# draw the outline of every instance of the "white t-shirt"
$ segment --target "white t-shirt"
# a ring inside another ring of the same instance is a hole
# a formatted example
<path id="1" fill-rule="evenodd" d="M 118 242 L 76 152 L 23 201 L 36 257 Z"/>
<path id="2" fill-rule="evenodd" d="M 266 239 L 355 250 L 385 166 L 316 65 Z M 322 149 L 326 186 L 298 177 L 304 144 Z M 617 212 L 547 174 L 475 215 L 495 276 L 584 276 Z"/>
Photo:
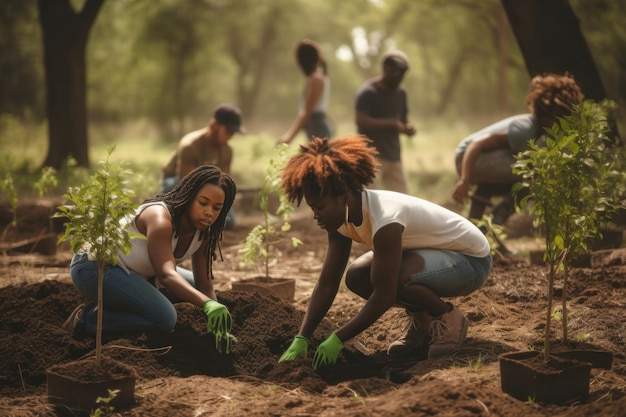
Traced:
<path id="1" fill-rule="evenodd" d="M 146 239 L 135 238 L 131 240 L 131 250 L 127 255 L 122 251 L 118 251 L 118 265 L 127 271 L 131 270 L 147 278 L 155 277 L 156 273 L 149 258 Z M 154 205 L 159 205 L 168 210 L 164 202 L 151 202 L 139 206 L 134 216 L 122 223 L 122 227 L 126 227 L 129 232 L 139 233 L 136 226 L 135 221 L 136 216 L 148 207 Z M 179 258 L 174 258 L 177 264 L 191 257 L 198 249 L 202 243 L 200 239 L 201 230 L 197 230 L 185 254 Z M 178 236 L 174 234 L 171 240 L 172 253 L 174 253 L 178 242 Z"/>
<path id="2" fill-rule="evenodd" d="M 359 227 L 351 223 L 339 227 L 338 232 L 356 242 L 363 244 L 372 250 L 374 249 L 373 238 L 377 231 L 384 226 L 393 223 L 398 223 L 404 227 L 402 238 L 402 249 L 421 249 L 428 248 L 454 251 L 476 257 L 486 257 L 490 252 L 489 243 L 484 235 L 471 221 L 452 211 L 431 202 L 415 197 L 401 193 L 379 190 L 363 190 L 362 195 L 362 204 L 363 222 Z"/>

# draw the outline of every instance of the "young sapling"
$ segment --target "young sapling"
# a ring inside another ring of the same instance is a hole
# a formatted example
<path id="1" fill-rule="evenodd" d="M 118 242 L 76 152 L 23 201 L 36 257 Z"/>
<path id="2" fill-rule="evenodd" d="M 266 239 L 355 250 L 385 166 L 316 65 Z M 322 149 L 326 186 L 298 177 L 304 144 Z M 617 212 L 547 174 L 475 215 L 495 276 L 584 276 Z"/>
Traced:
<path id="1" fill-rule="evenodd" d="M 552 128 L 546 129 L 547 137 L 545 147 L 531 141 L 529 150 L 517 156 L 513 171 L 522 177 L 522 181 L 514 186 L 515 191 L 528 187 L 529 194 L 520 200 L 520 208 L 528 208 L 535 216 L 535 227 L 542 226 L 545 234 L 545 248 L 544 259 L 549 267 L 546 323 L 544 345 L 544 360 L 548 360 L 550 354 L 551 322 L 553 307 L 554 283 L 557 273 L 562 273 L 563 283 L 561 314 L 563 341 L 567 345 L 567 282 L 571 263 L 583 252 L 588 250 L 588 243 L 600 235 L 600 225 L 619 205 L 624 192 L 624 171 L 618 166 L 623 160 L 623 150 L 609 135 L 611 130 L 606 116 L 613 103 L 606 101 L 599 104 L 586 99 L 581 105 L 575 107 L 570 115 L 560 118 Z"/>
<path id="2" fill-rule="evenodd" d="M 131 233 L 120 227 L 120 223 L 124 218 L 133 214 L 137 206 L 133 201 L 134 193 L 126 187 L 125 177 L 129 175 L 131 171 L 126 170 L 120 165 L 111 163 L 109 159 L 115 147 L 109 147 L 107 157 L 104 161 L 100 161 L 100 167 L 86 183 L 78 187 L 71 187 L 63 197 L 71 203 L 58 207 L 59 212 L 54 216 L 66 218 L 65 231 L 58 241 L 69 240 L 72 250 L 76 253 L 81 250 L 87 250 L 96 260 L 98 267 L 98 308 L 96 342 L 96 365 L 101 366 L 102 324 L 103 301 L 102 299 L 103 277 L 105 266 L 109 264 L 114 266 L 117 262 L 117 253 L 121 250 L 127 253 L 131 250 L 131 238 L 143 238 L 141 234 Z"/>
<path id="3" fill-rule="evenodd" d="M 282 144 L 277 147 L 276 156 L 270 159 L 263 185 L 259 193 L 260 207 L 264 217 L 264 222 L 254 227 L 247 236 L 240 251 L 244 264 L 255 263 L 261 258 L 264 264 L 265 277 L 269 278 L 269 267 L 273 244 L 278 241 L 277 231 L 274 225 L 276 217 L 282 216 L 283 223 L 280 227 L 281 231 L 286 232 L 290 230 L 289 218 L 295 207 L 291 204 L 282 190 L 281 185 L 280 172 L 287 161 L 289 155 L 287 154 L 288 145 Z M 270 210 L 270 198 L 271 194 L 278 195 L 279 203 L 274 215 Z M 293 247 L 297 247 L 303 243 L 296 237 L 291 238 Z"/>

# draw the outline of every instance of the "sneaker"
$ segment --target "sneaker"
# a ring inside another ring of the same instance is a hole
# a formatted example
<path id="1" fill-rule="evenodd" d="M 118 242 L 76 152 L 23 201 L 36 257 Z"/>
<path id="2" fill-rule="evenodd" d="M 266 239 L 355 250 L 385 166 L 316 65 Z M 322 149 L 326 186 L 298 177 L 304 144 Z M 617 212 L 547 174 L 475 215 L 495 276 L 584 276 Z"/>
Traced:
<path id="1" fill-rule="evenodd" d="M 83 323 L 83 318 L 85 306 L 86 305 L 82 304 L 77 307 L 72 312 L 62 325 L 63 329 L 69 332 L 73 335 L 79 332 L 82 327 Z"/>
<path id="2" fill-rule="evenodd" d="M 407 310 L 408 321 L 404 329 L 406 331 L 405 335 L 390 345 L 386 353 L 391 356 L 397 356 L 421 352 L 427 350 L 429 339 L 428 325 L 430 321 L 426 312 L 411 312 Z"/>
<path id="3" fill-rule="evenodd" d="M 452 310 L 433 320 L 429 329 L 429 334 L 431 338 L 431 343 L 429 347 L 428 354 L 429 359 L 449 353 L 456 348 L 460 347 L 465 339 L 468 326 L 468 321 L 456 306 L 452 306 Z"/>

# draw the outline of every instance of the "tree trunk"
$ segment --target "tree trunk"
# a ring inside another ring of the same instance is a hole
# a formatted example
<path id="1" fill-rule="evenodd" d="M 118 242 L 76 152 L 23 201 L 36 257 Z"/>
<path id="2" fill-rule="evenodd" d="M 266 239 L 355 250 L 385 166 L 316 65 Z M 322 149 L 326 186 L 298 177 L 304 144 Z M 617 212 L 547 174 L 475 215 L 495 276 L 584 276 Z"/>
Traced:
<path id="1" fill-rule="evenodd" d="M 598 101 L 607 97 L 595 63 L 580 29 L 578 20 L 567 0 L 501 0 L 524 58 L 529 73 L 531 77 L 551 72 L 561 74 L 569 72 L 580 86 L 586 98 Z"/>
<path id="2" fill-rule="evenodd" d="M 89 167 L 87 125 L 86 82 L 86 46 L 89 32 L 104 0 L 87 0 L 81 12 L 76 14 L 68 0 L 39 0 L 38 4 L 43 37 L 44 53 L 44 65 L 46 77 L 46 102 L 48 118 L 48 126 L 49 146 L 47 155 L 43 165 L 60 169 L 68 157 L 74 156 L 79 166 Z"/>
<path id="3" fill-rule="evenodd" d="M 509 107 L 508 96 L 508 85 L 506 76 L 508 67 L 508 60 L 509 54 L 507 37 L 508 31 L 505 11 L 502 7 L 498 7 L 498 14 L 497 44 L 498 54 L 498 98 L 497 98 L 500 108 L 508 111 Z"/>

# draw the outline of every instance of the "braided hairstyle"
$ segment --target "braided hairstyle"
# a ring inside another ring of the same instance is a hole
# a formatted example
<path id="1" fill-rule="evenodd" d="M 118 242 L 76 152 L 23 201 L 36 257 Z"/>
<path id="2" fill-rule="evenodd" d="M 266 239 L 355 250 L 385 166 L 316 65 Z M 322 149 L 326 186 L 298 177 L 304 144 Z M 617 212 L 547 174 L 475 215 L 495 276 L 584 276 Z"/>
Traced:
<path id="1" fill-rule="evenodd" d="M 174 233 L 178 234 L 181 218 L 190 206 L 201 188 L 208 183 L 221 187 L 225 194 L 225 198 L 223 208 L 215 221 L 208 230 L 201 232 L 200 240 L 208 239 L 208 244 L 206 253 L 209 266 L 209 276 L 212 277 L 212 262 L 217 258 L 216 251 L 219 251 L 220 259 L 223 260 L 220 243 L 225 225 L 226 217 L 232 206 L 236 195 L 236 185 L 232 178 L 213 165 L 203 165 L 196 168 L 182 179 L 172 190 L 164 194 L 160 194 L 153 198 L 145 200 L 144 203 L 161 201 L 165 203 L 171 215 Z"/>
<path id="2" fill-rule="evenodd" d="M 583 101 L 584 97 L 580 88 L 576 83 L 573 77 L 566 73 L 564 75 L 550 74 L 542 76 L 535 76 L 531 81 L 529 87 L 530 91 L 526 98 L 526 102 L 530 111 L 538 117 L 561 117 L 570 113 L 573 107 L 579 104 Z"/>
<path id="3" fill-rule="evenodd" d="M 301 152 L 291 157 L 282 171 L 282 189 L 290 202 L 297 202 L 298 207 L 303 199 L 305 190 L 318 195 L 334 198 L 345 196 L 350 193 L 359 192 L 374 181 L 379 166 L 376 149 L 370 146 L 371 141 L 366 137 L 361 135 L 350 135 L 331 140 L 315 137 L 309 143 L 300 146 Z"/>

